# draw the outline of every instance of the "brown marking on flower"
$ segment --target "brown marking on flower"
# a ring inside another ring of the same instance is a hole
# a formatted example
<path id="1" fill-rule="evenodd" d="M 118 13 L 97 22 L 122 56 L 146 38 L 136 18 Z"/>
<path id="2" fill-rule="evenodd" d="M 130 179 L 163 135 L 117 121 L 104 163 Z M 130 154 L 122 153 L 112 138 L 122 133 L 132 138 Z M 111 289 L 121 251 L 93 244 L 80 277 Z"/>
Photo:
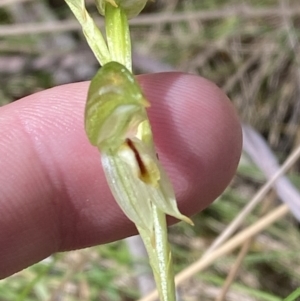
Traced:
<path id="1" fill-rule="evenodd" d="M 146 167 L 140 155 L 133 142 L 128 138 L 126 139 L 126 143 L 128 146 L 133 152 L 137 163 L 139 168 L 140 173 L 140 177 L 143 181 L 148 182 L 150 177 Z"/>

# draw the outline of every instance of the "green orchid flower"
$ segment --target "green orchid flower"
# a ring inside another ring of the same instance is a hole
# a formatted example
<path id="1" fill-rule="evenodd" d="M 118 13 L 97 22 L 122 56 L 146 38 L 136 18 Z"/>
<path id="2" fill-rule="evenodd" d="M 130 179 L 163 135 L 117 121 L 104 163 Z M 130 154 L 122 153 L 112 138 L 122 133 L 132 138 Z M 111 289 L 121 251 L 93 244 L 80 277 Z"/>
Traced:
<path id="1" fill-rule="evenodd" d="M 154 204 L 164 213 L 191 223 L 189 219 L 181 214 L 178 209 L 171 183 L 158 160 L 154 147 L 150 125 L 145 109 L 149 105 L 133 75 L 126 67 L 116 62 L 110 62 L 103 66 L 94 77 L 89 88 L 85 114 L 85 128 L 90 141 L 93 145 L 97 146 L 101 153 L 102 163 L 111 189 L 117 201 L 124 212 L 136 225 L 151 233 L 153 229 L 153 221 L 150 207 Z"/>
<path id="2" fill-rule="evenodd" d="M 138 14 L 145 5 L 147 1 L 129 0 L 100 0 L 96 1 L 98 9 L 105 17 L 107 45 L 100 31 L 95 26 L 85 8 L 83 0 L 66 0 L 82 27 L 89 44 L 102 66 L 90 83 L 85 110 L 85 129 L 90 142 L 100 150 L 102 164 L 108 184 L 117 202 L 125 214 L 136 226 L 143 240 L 147 250 L 159 293 L 161 301 L 175 301 L 175 292 L 174 275 L 172 267 L 172 258 L 167 238 L 166 214 L 193 225 L 191 220 L 179 212 L 171 183 L 160 163 L 155 150 L 150 123 L 146 111 L 150 104 L 143 94 L 142 90 L 131 72 L 131 50 L 128 19 Z M 101 37 L 99 41 L 95 40 L 100 33 Z"/>

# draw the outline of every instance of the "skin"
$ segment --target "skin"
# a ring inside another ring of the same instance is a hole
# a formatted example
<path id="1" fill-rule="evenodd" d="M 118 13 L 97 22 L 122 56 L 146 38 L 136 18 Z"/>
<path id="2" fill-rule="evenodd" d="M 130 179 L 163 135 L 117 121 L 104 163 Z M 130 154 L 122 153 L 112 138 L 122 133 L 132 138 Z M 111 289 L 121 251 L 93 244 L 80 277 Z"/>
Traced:
<path id="1" fill-rule="evenodd" d="M 56 252 L 81 248 L 113 241 L 136 234 L 135 227 L 124 215 L 115 202 L 106 183 L 100 162 L 98 150 L 89 143 L 85 133 L 83 124 L 85 100 L 89 83 L 84 82 L 60 86 L 37 93 L 0 108 L 0 259 L 0 278 L 6 277 Z M 149 116 L 152 125 L 159 158 L 170 177 L 175 190 L 181 212 L 190 216 L 200 211 L 211 203 L 226 187 L 234 175 L 240 157 L 242 140 L 240 124 L 231 103 L 221 90 L 212 83 L 200 77 L 175 72 L 144 75 L 137 77 L 150 103 Z"/>

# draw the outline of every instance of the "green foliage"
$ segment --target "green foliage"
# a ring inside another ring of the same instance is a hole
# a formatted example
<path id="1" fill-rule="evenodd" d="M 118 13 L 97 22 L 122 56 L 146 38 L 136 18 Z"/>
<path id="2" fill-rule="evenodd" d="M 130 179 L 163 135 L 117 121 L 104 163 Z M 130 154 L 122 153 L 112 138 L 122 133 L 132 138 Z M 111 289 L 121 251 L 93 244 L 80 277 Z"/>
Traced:
<path id="1" fill-rule="evenodd" d="M 299 296 L 300 298 L 300 288 L 297 289 L 293 292 L 286 298 L 285 297 L 284 301 L 296 301 Z"/>

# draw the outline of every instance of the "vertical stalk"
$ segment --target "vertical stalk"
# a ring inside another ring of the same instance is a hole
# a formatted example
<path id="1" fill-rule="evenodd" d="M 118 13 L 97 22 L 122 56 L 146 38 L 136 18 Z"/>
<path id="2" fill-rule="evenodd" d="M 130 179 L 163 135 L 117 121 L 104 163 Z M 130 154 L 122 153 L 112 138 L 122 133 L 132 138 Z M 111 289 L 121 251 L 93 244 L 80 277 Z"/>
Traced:
<path id="1" fill-rule="evenodd" d="M 130 38 L 129 26 L 127 17 L 124 11 L 120 6 L 116 7 L 107 2 L 105 9 L 105 22 L 107 42 L 112 61 L 118 62 L 124 65 L 128 70 L 132 71 L 131 41 Z"/>
<path id="2" fill-rule="evenodd" d="M 149 257 L 150 264 L 152 268 L 155 280 L 160 297 L 161 301 L 176 301 L 174 275 L 172 259 L 170 248 L 167 237 L 167 231 L 166 216 L 164 212 L 163 212 L 152 203 L 152 210 L 154 222 L 154 227 L 153 232 L 151 236 L 149 236 L 149 233 L 145 231 L 141 228 L 137 227 L 140 234 L 143 240 L 148 253 Z"/>

